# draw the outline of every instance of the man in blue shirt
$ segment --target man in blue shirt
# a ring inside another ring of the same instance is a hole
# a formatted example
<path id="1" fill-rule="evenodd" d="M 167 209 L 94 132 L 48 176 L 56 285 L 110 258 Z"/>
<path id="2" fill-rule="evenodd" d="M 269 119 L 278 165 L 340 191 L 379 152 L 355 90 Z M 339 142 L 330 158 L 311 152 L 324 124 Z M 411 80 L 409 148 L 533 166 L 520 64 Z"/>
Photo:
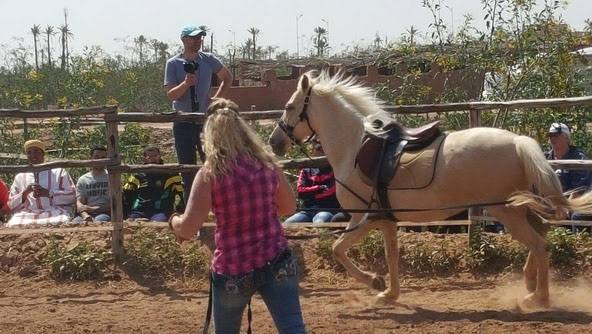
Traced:
<path id="1" fill-rule="evenodd" d="M 545 152 L 545 157 L 549 160 L 584 160 L 588 159 L 585 153 L 574 146 L 570 145 L 571 141 L 571 133 L 568 127 L 563 123 L 553 123 L 550 127 L 548 134 L 549 142 L 551 146 L 551 150 Z M 575 198 L 588 190 L 591 182 L 591 175 L 589 170 L 578 170 L 556 169 L 555 172 L 561 183 L 563 192 L 575 191 L 569 195 Z M 586 216 L 575 213 L 572 213 L 571 220 L 592 220 L 592 216 Z M 576 230 L 575 226 L 571 226 L 574 233 Z"/>
<path id="2" fill-rule="evenodd" d="M 206 32 L 193 25 L 189 25 L 182 28 L 181 33 L 181 40 L 183 44 L 183 52 L 167 60 L 165 71 L 164 83 L 168 99 L 172 101 L 173 110 L 187 112 L 198 112 L 205 113 L 211 99 L 225 97 L 232 82 L 232 76 L 229 70 L 211 53 L 205 53 L 201 51 L 202 42 Z M 199 124 L 191 122 L 174 122 L 173 127 L 173 135 L 179 164 L 197 164 L 196 149 L 200 156 L 203 163 L 205 159 L 201 145 L 200 136 L 203 124 Z M 182 173 L 184 192 L 183 196 L 186 203 L 188 199 L 195 173 Z M 214 95 L 210 97 L 211 84 L 214 73 L 217 77 L 219 86 Z M 194 73 L 187 72 L 184 63 L 193 61 Z"/>

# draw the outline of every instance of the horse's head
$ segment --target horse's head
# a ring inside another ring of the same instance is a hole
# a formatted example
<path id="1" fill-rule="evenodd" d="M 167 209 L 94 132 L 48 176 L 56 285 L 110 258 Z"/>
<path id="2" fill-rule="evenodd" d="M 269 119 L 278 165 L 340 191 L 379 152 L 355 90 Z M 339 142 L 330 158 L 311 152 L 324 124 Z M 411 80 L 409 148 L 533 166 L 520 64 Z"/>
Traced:
<path id="1" fill-rule="evenodd" d="M 289 147 L 293 144 L 297 143 L 301 140 L 314 134 L 314 130 L 310 126 L 308 118 L 307 110 L 310 99 L 312 85 L 311 78 L 308 74 L 303 74 L 300 79 L 297 88 L 286 105 L 284 113 L 278 122 L 269 139 L 269 143 L 272 148 L 274 153 L 278 155 L 284 155 Z"/>

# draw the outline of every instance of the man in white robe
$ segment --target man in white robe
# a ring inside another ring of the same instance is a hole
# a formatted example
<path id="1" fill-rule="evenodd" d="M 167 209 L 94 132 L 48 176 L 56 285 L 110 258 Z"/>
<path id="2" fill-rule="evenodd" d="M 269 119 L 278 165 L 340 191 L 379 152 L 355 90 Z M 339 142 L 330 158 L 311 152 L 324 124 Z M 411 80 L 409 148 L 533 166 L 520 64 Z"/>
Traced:
<path id="1" fill-rule="evenodd" d="M 73 206 L 76 200 L 74 183 L 68 173 L 62 167 L 34 173 L 30 172 L 17 174 L 11 187 L 8 205 L 13 216 L 7 223 L 7 227 L 14 227 L 38 225 L 57 225 L 70 222 Z M 45 144 L 38 140 L 28 140 L 24 146 L 29 164 L 39 164 L 45 162 Z"/>

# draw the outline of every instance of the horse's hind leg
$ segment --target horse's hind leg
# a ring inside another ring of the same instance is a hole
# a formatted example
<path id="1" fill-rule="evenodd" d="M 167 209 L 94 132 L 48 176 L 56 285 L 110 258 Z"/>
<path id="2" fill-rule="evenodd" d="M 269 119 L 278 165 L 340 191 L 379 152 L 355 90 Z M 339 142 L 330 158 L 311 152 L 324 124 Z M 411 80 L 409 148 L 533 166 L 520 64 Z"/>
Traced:
<path id="1" fill-rule="evenodd" d="M 536 260 L 532 252 L 529 252 L 527 260 L 523 269 L 525 282 L 527 290 L 531 293 L 535 292 L 537 284 L 537 265 Z M 546 238 L 547 233 L 549 229 L 549 225 L 544 223 L 542 218 L 532 211 L 533 210 L 527 209 L 527 220 L 530 225 L 541 237 Z"/>
<path id="2" fill-rule="evenodd" d="M 548 278 L 550 251 L 548 243 L 528 222 L 526 208 L 490 207 L 487 210 L 504 225 L 513 238 L 524 244 L 530 252 L 529 257 L 525 266 L 525 279 L 528 287 L 533 288 L 533 284 L 528 281 L 536 276 L 536 287 L 534 287 L 534 291 L 525 297 L 524 301 L 529 304 L 533 303 L 540 306 L 548 306 L 549 300 L 549 283 Z"/>
<path id="3" fill-rule="evenodd" d="M 380 229 L 382 231 L 385 247 L 385 255 L 389 272 L 389 284 L 386 290 L 378 294 L 379 298 L 383 298 L 388 301 L 395 301 L 398 297 L 400 288 L 399 284 L 398 265 L 398 249 L 397 228 L 397 224 L 392 221 L 382 221 Z"/>
<path id="4" fill-rule="evenodd" d="M 376 228 L 376 221 L 367 221 L 362 223 L 359 228 L 351 232 L 342 234 L 333 245 L 333 255 L 336 260 L 343 265 L 346 270 L 353 278 L 372 288 L 383 290 L 384 286 L 384 281 L 379 279 L 378 275 L 366 272 L 359 269 L 346 255 L 347 250 L 363 237 L 372 229 Z M 353 227 L 352 222 L 356 222 L 360 219 L 360 215 L 352 215 L 349 227 Z"/>

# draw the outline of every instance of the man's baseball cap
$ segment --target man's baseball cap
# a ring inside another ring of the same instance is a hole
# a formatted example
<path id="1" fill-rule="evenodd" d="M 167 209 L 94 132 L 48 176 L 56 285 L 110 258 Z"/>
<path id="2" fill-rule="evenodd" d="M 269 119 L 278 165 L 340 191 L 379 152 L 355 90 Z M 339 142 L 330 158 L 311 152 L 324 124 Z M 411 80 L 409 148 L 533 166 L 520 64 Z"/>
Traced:
<path id="1" fill-rule="evenodd" d="M 568 127 L 563 123 L 552 123 L 549 129 L 548 134 L 559 134 L 561 133 L 570 134 L 570 131 Z"/>
<path id="2" fill-rule="evenodd" d="M 191 37 L 200 35 L 205 36 L 206 34 L 206 32 L 198 27 L 193 25 L 188 25 L 183 27 L 181 33 L 181 37 L 191 36 Z"/>

